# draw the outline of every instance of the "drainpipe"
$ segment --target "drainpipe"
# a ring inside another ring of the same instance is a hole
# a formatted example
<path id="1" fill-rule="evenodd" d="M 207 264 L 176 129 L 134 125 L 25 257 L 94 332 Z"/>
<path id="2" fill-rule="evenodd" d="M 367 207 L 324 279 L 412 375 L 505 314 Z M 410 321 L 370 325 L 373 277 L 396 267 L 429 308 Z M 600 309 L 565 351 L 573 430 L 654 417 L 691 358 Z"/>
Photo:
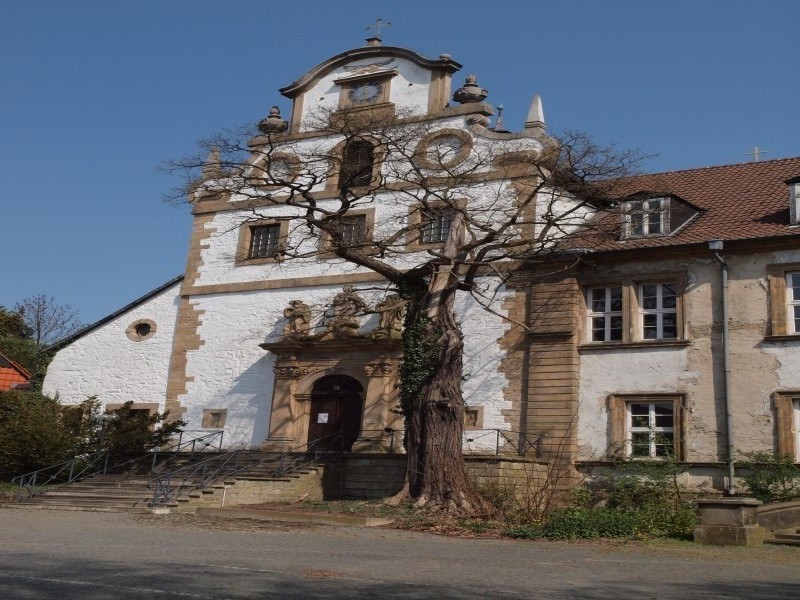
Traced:
<path id="1" fill-rule="evenodd" d="M 726 427 L 728 474 L 728 484 L 725 491 L 727 495 L 732 496 L 736 495 L 735 478 L 735 462 L 732 412 L 730 394 L 731 387 L 730 380 L 729 339 L 728 296 L 728 266 L 719 252 L 723 250 L 723 240 L 710 240 L 708 244 L 709 249 L 721 266 L 722 296 L 722 338 L 724 373 L 723 393 L 726 417 Z"/>

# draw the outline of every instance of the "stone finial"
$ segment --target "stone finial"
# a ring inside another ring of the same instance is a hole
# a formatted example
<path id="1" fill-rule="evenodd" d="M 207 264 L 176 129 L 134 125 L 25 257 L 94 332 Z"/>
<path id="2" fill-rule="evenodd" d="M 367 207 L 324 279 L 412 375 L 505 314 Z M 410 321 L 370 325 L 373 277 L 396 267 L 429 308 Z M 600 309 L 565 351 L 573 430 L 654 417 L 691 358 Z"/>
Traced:
<path id="1" fill-rule="evenodd" d="M 202 180 L 211 180 L 220 178 L 223 174 L 220 151 L 219 147 L 213 146 L 210 151 L 207 159 L 202 168 L 201 175 Z"/>
<path id="2" fill-rule="evenodd" d="M 272 134 L 285 132 L 288 128 L 288 122 L 281 118 L 279 106 L 273 106 L 270 110 L 268 116 L 260 121 L 257 128 L 264 134 Z"/>
<path id="3" fill-rule="evenodd" d="M 537 94 L 535 94 L 532 101 L 525 124 L 525 129 L 533 129 L 537 128 L 542 130 L 546 129 L 545 119 L 544 118 L 541 97 Z"/>
<path id="4" fill-rule="evenodd" d="M 453 100 L 461 104 L 482 102 L 488 95 L 488 90 L 481 88 L 477 85 L 477 77 L 473 74 L 469 74 L 466 78 L 465 83 L 462 87 L 458 88 L 453 95 Z"/>

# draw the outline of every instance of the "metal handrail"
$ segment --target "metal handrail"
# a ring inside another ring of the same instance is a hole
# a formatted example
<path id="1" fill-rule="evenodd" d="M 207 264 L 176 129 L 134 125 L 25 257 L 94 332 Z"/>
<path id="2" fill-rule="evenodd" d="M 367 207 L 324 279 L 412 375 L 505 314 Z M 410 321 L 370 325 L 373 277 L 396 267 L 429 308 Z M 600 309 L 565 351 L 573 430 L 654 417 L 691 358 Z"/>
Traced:
<path id="1" fill-rule="evenodd" d="M 105 474 L 110 454 L 108 448 L 100 451 L 85 455 L 75 457 L 67 461 L 15 477 L 10 482 L 18 486 L 17 501 L 22 501 L 25 491 L 29 498 L 39 493 L 54 482 L 58 484 L 68 484 L 101 471 Z M 99 464 L 103 466 L 91 471 L 94 467 Z M 52 473 L 46 474 L 52 469 Z"/>
<path id="2" fill-rule="evenodd" d="M 535 434 L 534 440 L 528 433 L 510 430 L 503 430 L 495 428 L 482 428 L 480 429 L 472 429 L 464 431 L 465 442 L 470 443 L 482 438 L 493 435 L 495 436 L 495 455 L 501 455 L 501 439 L 505 441 L 519 456 L 526 456 L 529 449 L 533 449 L 535 458 L 541 456 L 541 450 L 544 435 L 540 434 Z M 486 432 L 481 434 L 478 432 Z"/>
<path id="3" fill-rule="evenodd" d="M 168 452 L 172 453 L 172 456 L 158 466 L 162 467 L 173 460 L 183 451 L 182 449 L 191 446 L 190 459 L 197 453 L 206 451 L 216 443 L 215 451 L 222 452 L 224 430 L 218 430 L 184 441 L 183 438 L 184 433 L 194 432 L 199 430 L 181 430 L 179 434 L 178 442 L 174 445 L 161 449 L 156 448 L 153 453 L 151 469 L 151 473 L 155 471 L 159 452 L 163 453 Z"/>
<path id="4" fill-rule="evenodd" d="M 344 437 L 342 430 L 292 448 L 275 455 L 269 456 L 259 461 L 240 464 L 239 458 L 249 450 L 236 450 L 192 465 L 188 465 L 151 479 L 148 483 L 148 487 L 154 490 L 153 499 L 147 504 L 151 507 L 166 503 L 170 500 L 179 496 L 186 490 L 200 489 L 223 477 L 228 477 L 252 468 L 266 466 L 273 476 L 285 476 L 291 472 L 317 462 L 322 453 L 343 452 Z M 265 463 L 277 463 L 272 466 Z M 385 434 L 390 432 L 381 431 Z"/>
<path id="5" fill-rule="evenodd" d="M 129 468 L 146 459 L 151 461 L 151 473 L 155 468 L 158 456 L 168 452 L 174 453 L 164 464 L 174 459 L 183 447 L 192 446 L 191 457 L 197 452 L 201 452 L 214 444 L 215 437 L 219 439 L 219 452 L 222 447 L 222 431 L 219 430 L 182 442 L 183 430 L 177 443 L 163 448 L 155 448 L 143 455 L 132 458 L 119 463 L 110 463 L 111 454 L 109 449 L 105 449 L 86 455 L 81 455 L 63 462 L 12 478 L 11 483 L 18 486 L 17 501 L 21 501 L 25 497 L 30 498 L 43 492 L 47 486 L 56 484 L 61 485 L 70 484 L 94 475 L 105 474 L 111 469 L 118 470 L 127 467 Z M 201 448 L 196 450 L 201 443 Z"/>

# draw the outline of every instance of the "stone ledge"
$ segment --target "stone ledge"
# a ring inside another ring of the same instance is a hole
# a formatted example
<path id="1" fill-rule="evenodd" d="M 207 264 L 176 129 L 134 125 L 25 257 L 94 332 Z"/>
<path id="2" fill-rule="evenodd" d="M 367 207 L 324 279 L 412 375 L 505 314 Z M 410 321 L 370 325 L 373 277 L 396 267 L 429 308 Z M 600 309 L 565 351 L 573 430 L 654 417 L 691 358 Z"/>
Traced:
<path id="1" fill-rule="evenodd" d="M 369 527 L 375 527 L 390 524 L 393 519 L 336 515 L 328 515 L 313 513 L 274 511 L 246 509 L 227 509 L 198 507 L 196 513 L 201 515 L 235 519 L 247 519 L 269 521 L 312 523 L 331 525 L 339 525 Z"/>

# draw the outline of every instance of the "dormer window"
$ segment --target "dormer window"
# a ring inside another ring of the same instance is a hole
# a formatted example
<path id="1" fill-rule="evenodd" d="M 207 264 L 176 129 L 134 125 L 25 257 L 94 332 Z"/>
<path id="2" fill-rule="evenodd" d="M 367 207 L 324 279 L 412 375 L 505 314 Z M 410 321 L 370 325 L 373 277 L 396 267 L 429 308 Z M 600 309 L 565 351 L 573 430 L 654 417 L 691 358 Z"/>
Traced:
<path id="1" fill-rule="evenodd" d="M 789 187 L 790 222 L 790 225 L 800 225 L 800 177 L 796 177 L 788 180 L 785 182 Z"/>
<path id="2" fill-rule="evenodd" d="M 698 209 L 675 196 L 669 195 L 649 196 L 643 193 L 626 200 L 622 205 L 622 239 L 629 239 L 666 236 L 674 233 L 698 213 Z"/>
<path id="3" fill-rule="evenodd" d="M 661 236 L 668 232 L 669 226 L 669 210 L 670 200 L 667 196 L 634 201 L 629 201 L 624 203 L 625 229 L 625 237 Z"/>

